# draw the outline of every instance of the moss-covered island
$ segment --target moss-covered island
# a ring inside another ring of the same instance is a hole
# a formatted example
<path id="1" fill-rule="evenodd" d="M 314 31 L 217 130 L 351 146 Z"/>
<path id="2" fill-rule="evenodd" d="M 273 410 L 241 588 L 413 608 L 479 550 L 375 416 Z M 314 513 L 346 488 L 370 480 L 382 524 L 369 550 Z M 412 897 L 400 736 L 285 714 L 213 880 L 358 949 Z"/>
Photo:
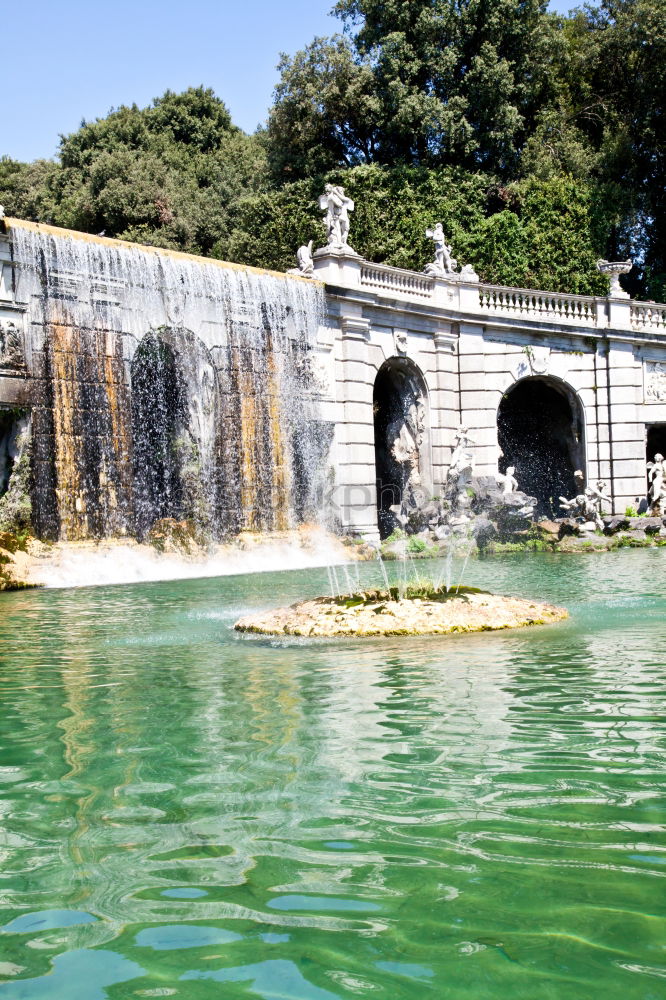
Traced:
<path id="1" fill-rule="evenodd" d="M 468 586 L 450 589 L 426 587 L 408 588 L 401 597 L 397 587 L 389 590 L 370 590 L 340 597 L 320 597 L 277 609 L 247 616 L 237 621 L 234 626 L 237 631 L 262 634 L 325 638 L 347 636 L 365 637 L 378 636 L 446 635 L 497 630 L 558 622 L 568 617 L 568 612 L 563 608 L 532 600 L 495 595 Z"/>

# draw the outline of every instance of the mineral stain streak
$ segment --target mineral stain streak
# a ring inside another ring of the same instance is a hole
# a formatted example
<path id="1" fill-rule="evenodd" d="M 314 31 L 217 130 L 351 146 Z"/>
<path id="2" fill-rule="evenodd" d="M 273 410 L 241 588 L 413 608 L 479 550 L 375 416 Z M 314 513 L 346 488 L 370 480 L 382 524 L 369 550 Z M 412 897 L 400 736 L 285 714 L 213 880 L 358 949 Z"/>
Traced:
<path id="1" fill-rule="evenodd" d="M 568 618 L 568 612 L 560 607 L 530 600 L 496 595 L 462 587 L 457 591 L 431 591 L 422 597 L 397 598 L 390 592 L 372 591 L 346 597 L 320 597 L 275 610 L 244 617 L 233 625 L 237 631 L 264 634 L 309 637 L 433 635 L 489 631 L 553 623 Z"/>

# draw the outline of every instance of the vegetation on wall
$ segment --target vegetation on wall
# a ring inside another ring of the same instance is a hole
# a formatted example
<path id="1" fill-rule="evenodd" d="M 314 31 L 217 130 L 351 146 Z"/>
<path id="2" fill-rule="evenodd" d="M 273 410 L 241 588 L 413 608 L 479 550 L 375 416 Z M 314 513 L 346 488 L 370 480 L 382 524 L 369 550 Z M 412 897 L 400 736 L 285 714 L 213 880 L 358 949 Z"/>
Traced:
<path id="1" fill-rule="evenodd" d="M 593 266 L 597 257 L 635 258 L 630 291 L 643 297 L 664 298 L 666 291 L 666 158 L 663 116 L 666 94 L 666 7 L 662 0 L 604 0 L 563 17 L 548 12 L 545 0 L 337 0 L 342 35 L 315 40 L 302 51 L 282 58 L 280 79 L 266 128 L 249 137 L 233 125 L 224 103 L 203 87 L 163 95 L 147 108 L 122 107 L 62 138 L 58 160 L 26 164 L 0 159 L 0 199 L 9 215 L 280 269 L 292 265 L 296 246 L 323 233 L 314 198 L 327 178 L 344 184 L 356 201 L 351 243 L 367 258 L 420 270 L 433 252 L 424 236 L 425 227 L 442 220 L 460 263 L 473 263 L 484 281 L 598 294 L 608 287 Z"/>

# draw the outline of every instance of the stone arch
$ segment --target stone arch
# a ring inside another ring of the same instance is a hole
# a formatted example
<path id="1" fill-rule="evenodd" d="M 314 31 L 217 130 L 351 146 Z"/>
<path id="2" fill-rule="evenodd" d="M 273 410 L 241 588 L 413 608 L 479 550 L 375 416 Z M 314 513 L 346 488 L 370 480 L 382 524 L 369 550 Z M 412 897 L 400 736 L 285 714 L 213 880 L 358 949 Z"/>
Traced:
<path id="1" fill-rule="evenodd" d="M 574 474 L 578 470 L 586 475 L 584 410 L 581 400 L 573 388 L 562 380 L 551 376 L 529 376 L 513 384 L 502 397 L 497 412 L 498 442 L 502 454 L 499 465 L 500 472 L 506 472 L 507 467 L 514 466 L 520 489 L 537 499 L 537 515 L 560 516 L 559 496 L 570 498 L 581 491 Z"/>
<path id="2" fill-rule="evenodd" d="M 32 479 L 31 448 L 32 432 L 32 414 L 29 408 L 12 406 L 0 402 L 0 520 L 4 530 L 21 531 L 32 527 L 31 491 Z"/>
<path id="3" fill-rule="evenodd" d="M 217 471 L 220 446 L 219 394 L 216 371 L 207 348 L 190 330 L 166 327 L 150 331 L 143 337 L 132 358 L 130 374 L 131 388 L 133 466 L 135 526 L 138 537 L 144 537 L 154 522 L 163 518 L 190 519 L 207 534 L 215 527 L 217 500 Z"/>
<path id="4" fill-rule="evenodd" d="M 374 434 L 377 493 L 377 514 L 380 537 L 385 538 L 432 492 L 428 390 L 423 374 L 416 364 L 406 357 L 388 358 L 380 367 L 375 378 L 373 394 Z"/>

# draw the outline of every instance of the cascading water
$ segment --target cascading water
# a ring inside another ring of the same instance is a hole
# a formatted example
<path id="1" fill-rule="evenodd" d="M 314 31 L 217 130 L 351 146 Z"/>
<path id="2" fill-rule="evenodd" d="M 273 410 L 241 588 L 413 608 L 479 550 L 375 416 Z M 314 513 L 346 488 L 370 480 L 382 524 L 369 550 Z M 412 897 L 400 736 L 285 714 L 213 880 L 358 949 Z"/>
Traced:
<path id="1" fill-rule="evenodd" d="M 142 537 L 161 517 L 188 518 L 212 539 L 241 530 L 277 530 L 315 519 L 321 506 L 332 429 L 320 419 L 312 360 L 325 302 L 319 283 L 15 221 L 9 225 L 17 301 L 30 304 L 32 369 L 42 388 L 33 408 L 35 528 L 44 537 L 74 539 L 132 534 Z"/>

